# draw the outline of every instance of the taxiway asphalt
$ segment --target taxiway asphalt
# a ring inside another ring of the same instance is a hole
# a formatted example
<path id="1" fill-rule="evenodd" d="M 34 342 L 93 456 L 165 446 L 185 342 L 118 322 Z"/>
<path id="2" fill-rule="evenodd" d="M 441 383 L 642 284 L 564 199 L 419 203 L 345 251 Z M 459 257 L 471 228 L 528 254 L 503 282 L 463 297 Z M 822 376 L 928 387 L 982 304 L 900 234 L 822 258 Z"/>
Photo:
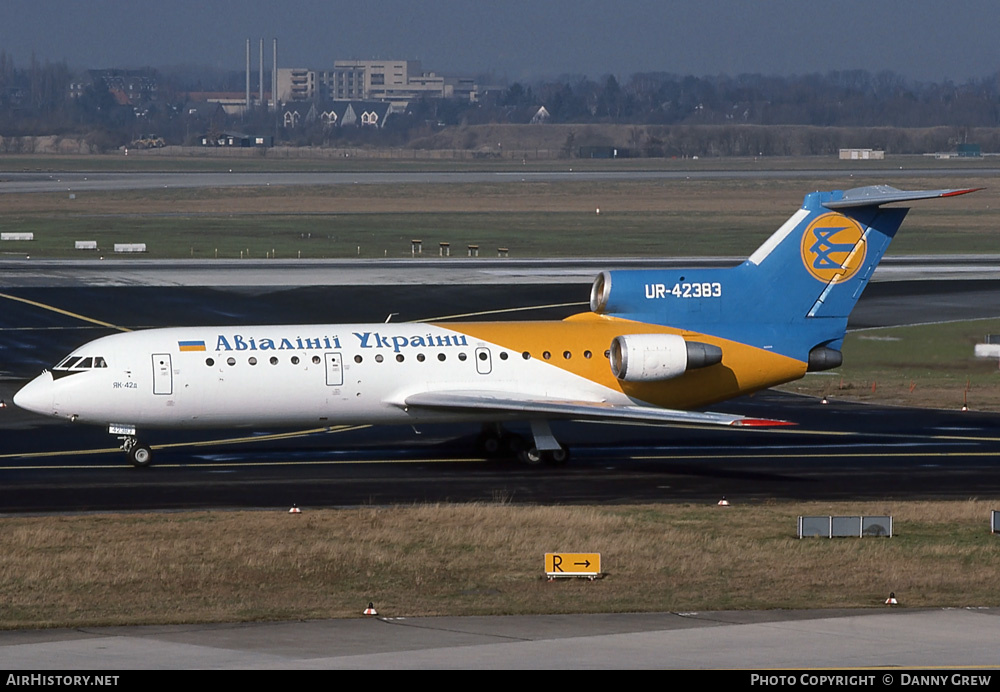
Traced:
<path id="1" fill-rule="evenodd" d="M 0 667 L 9 671 L 123 671 L 117 685 L 132 683 L 128 671 L 163 669 L 204 670 L 286 670 L 349 669 L 369 671 L 428 669 L 503 670 L 578 670 L 675 669 L 742 670 L 743 681 L 749 687 L 752 674 L 783 675 L 806 687 L 831 687 L 834 681 L 822 684 L 819 676 L 852 675 L 865 678 L 864 685 L 889 688 L 911 684 L 914 676 L 936 674 L 947 681 L 957 668 L 985 686 L 999 675 L 995 644 L 1000 636 L 1000 610 L 975 608 L 893 610 L 881 609 L 814 611 L 753 611 L 481 617 L 410 618 L 386 614 L 364 619 L 288 622 L 99 628 L 0 632 Z"/>

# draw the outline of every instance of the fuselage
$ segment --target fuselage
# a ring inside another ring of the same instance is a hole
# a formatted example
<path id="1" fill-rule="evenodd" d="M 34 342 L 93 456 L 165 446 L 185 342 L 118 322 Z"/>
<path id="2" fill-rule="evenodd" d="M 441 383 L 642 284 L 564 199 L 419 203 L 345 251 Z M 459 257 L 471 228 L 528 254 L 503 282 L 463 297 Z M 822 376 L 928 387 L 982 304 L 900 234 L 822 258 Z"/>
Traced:
<path id="1" fill-rule="evenodd" d="M 40 413 L 92 424 L 129 424 L 145 428 L 374 423 L 412 423 L 452 420 L 496 420 L 497 415 L 407 407 L 406 397 L 429 392 L 469 391 L 607 404 L 691 409 L 802 377 L 807 367 L 804 362 L 741 343 L 677 329 L 586 313 L 562 321 L 431 324 L 420 323 L 169 328 L 116 334 L 91 341 L 25 386 L 15 397 L 15 404 Z M 624 382 L 614 376 L 607 355 L 616 336 L 641 333 L 674 334 L 721 347 L 723 362 L 658 382 Z"/>

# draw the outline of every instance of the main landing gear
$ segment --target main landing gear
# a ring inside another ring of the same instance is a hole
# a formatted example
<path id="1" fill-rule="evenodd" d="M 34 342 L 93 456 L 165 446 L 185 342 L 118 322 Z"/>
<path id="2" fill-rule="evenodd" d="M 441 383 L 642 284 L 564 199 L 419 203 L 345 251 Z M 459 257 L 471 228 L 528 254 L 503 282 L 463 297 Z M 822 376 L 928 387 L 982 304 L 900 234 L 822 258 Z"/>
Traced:
<path id="1" fill-rule="evenodd" d="M 558 466 L 565 465 L 569 460 L 569 452 L 557 442 L 552 435 L 547 421 L 531 421 L 532 436 L 530 440 L 521 435 L 507 431 L 499 424 L 484 424 L 476 445 L 487 457 L 496 458 L 511 456 L 528 465 L 541 465 Z"/>

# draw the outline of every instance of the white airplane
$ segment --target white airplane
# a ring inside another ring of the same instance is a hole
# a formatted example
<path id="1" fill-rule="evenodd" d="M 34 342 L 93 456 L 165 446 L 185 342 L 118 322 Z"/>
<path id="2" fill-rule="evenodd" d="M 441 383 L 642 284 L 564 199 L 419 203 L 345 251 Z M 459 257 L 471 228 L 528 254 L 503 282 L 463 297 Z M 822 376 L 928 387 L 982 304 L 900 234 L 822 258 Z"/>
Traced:
<path id="1" fill-rule="evenodd" d="M 424 323 L 167 328 L 115 334 L 86 343 L 15 393 L 14 404 L 35 412 L 80 423 L 105 425 L 123 440 L 122 448 L 136 467 L 150 465 L 153 450 L 136 431 L 160 428 L 382 424 L 477 421 L 484 423 L 481 444 L 487 453 L 508 449 L 530 463 L 563 463 L 568 454 L 550 432 L 550 419 L 719 425 L 772 425 L 784 423 L 694 409 L 803 377 L 806 372 L 837 367 L 850 312 L 908 210 L 883 204 L 966 194 L 974 189 L 902 191 L 884 185 L 806 195 L 803 206 L 742 264 L 726 269 L 665 269 L 602 272 L 591 291 L 591 311 L 559 321 L 428 324 Z M 514 419 L 531 423 L 531 441 L 506 434 L 500 424 Z"/>

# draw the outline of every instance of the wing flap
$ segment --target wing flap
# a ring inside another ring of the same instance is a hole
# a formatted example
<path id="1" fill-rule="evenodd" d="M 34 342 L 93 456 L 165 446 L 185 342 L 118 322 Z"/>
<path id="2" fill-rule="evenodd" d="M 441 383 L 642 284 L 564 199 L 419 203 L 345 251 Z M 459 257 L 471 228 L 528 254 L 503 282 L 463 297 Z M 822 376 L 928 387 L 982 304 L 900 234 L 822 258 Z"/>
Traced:
<path id="1" fill-rule="evenodd" d="M 670 409 L 633 405 L 621 405 L 602 402 L 579 401 L 537 397 L 526 398 L 501 392 L 447 391 L 417 393 L 406 397 L 405 406 L 464 412 L 493 412 L 504 416 L 521 415 L 525 417 L 540 416 L 547 418 L 702 425 L 741 426 L 767 426 L 794 425 L 786 421 L 752 418 L 731 414 Z"/>

